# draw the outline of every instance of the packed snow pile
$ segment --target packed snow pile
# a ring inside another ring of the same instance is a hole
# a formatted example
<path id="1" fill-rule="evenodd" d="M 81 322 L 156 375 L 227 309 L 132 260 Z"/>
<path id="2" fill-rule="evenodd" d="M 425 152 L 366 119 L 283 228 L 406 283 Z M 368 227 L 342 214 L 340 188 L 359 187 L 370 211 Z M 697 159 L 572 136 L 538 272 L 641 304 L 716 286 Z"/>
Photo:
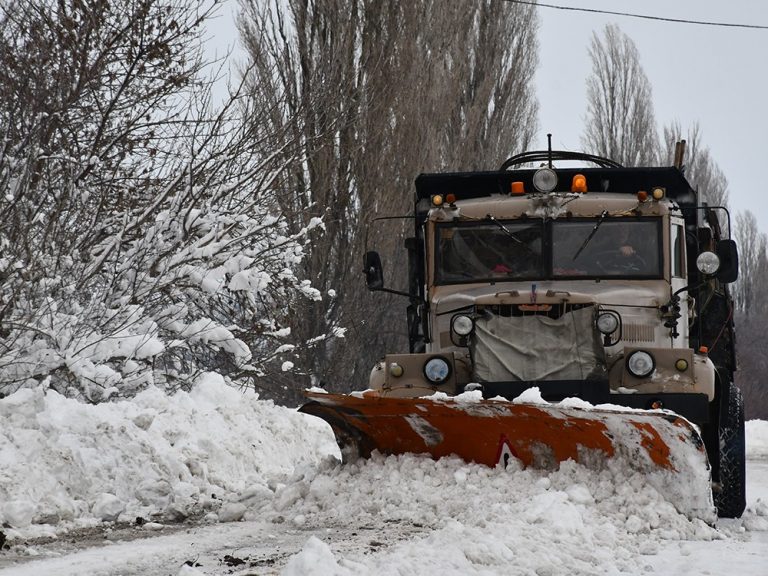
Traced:
<path id="1" fill-rule="evenodd" d="M 298 469 L 291 483 L 279 491 L 273 504 L 273 521 L 286 521 L 298 527 L 310 522 L 327 527 L 342 526 L 351 520 L 371 530 L 372 539 L 389 524 L 431 527 L 427 537 L 405 540 L 376 554 L 352 555 L 339 552 L 333 543 L 311 536 L 301 552 L 292 557 L 282 574 L 289 576 L 318 573 L 342 576 L 361 574 L 546 574 L 551 575 L 641 573 L 658 571 L 659 562 L 653 558 L 680 541 L 682 550 L 693 542 L 743 538 L 748 534 L 768 531 L 768 502 L 760 499 L 746 511 L 742 519 L 721 521 L 715 528 L 701 520 L 684 517 L 643 475 L 610 465 L 597 473 L 569 460 L 554 472 L 515 468 L 493 469 L 446 457 L 438 461 L 414 455 L 380 457 L 343 467 L 327 459 L 322 467 Z M 758 432 L 750 444 L 748 458 L 760 457 L 768 447 L 766 422 L 750 422 L 746 433 Z"/>
<path id="2" fill-rule="evenodd" d="M 32 536 L 60 533 L 73 527 L 115 521 L 133 522 L 138 517 L 159 523 L 191 518 L 198 522 L 256 521 L 291 531 L 306 531 L 305 547 L 287 560 L 283 574 L 382 574 L 405 573 L 490 574 L 551 574 L 636 573 L 649 569 L 647 559 L 674 542 L 708 541 L 768 530 L 768 503 L 759 500 L 747 510 L 743 519 L 713 526 L 682 514 L 642 475 L 611 464 L 596 472 L 568 460 L 554 473 L 511 466 L 505 469 L 468 464 L 456 458 L 432 459 L 411 455 L 383 457 L 342 465 L 329 427 L 320 420 L 259 400 L 256 394 L 232 389 L 220 376 L 207 374 L 192 392 L 170 397 L 151 389 L 131 400 L 90 406 L 67 399 L 51 391 L 22 390 L 0 401 L 0 521 L 11 544 Z M 749 422 L 750 458 L 768 454 L 767 422 Z M 344 549 L 344 534 L 353 531 L 369 534 L 370 548 Z M 376 539 L 395 533 L 379 550 Z"/>
<path id="3" fill-rule="evenodd" d="M 247 508 L 237 501 L 247 496 L 252 500 L 273 495 L 268 482 L 293 472 L 295 464 L 309 463 L 337 450 L 325 425 L 289 409 L 259 400 L 255 392 L 241 392 L 227 385 L 219 374 L 205 374 L 190 393 L 180 392 L 171 397 L 153 387 L 129 401 L 90 405 L 68 399 L 51 390 L 23 389 L 0 401 L 0 522 L 28 536 L 46 534 L 52 526 L 71 527 L 102 521 L 134 521 L 138 517 L 145 519 L 177 520 L 197 514 L 212 513 L 211 519 L 240 519 Z"/>
<path id="4" fill-rule="evenodd" d="M 415 556 L 428 573 L 472 574 L 477 573 L 508 573 L 505 567 L 514 566 L 517 574 L 534 573 L 540 568 L 549 567 L 551 574 L 586 573 L 598 566 L 609 566 L 621 572 L 636 568 L 636 556 L 656 551 L 663 540 L 712 540 L 722 536 L 700 519 L 690 520 L 676 512 L 675 508 L 639 474 L 626 474 L 621 470 L 608 468 L 597 473 L 571 461 L 564 462 L 558 471 L 547 473 L 531 469 L 494 469 L 447 457 L 436 462 L 423 456 L 405 455 L 362 461 L 354 465 L 302 470 L 275 498 L 274 513 L 298 526 L 320 516 L 326 526 L 341 526 L 351 518 L 374 529 L 391 522 L 430 527 L 434 530 L 425 541 L 405 541 L 373 559 L 335 559 L 327 546 L 311 540 L 286 569 L 286 574 L 305 574 L 303 566 L 325 562 L 319 574 L 406 573 Z"/>

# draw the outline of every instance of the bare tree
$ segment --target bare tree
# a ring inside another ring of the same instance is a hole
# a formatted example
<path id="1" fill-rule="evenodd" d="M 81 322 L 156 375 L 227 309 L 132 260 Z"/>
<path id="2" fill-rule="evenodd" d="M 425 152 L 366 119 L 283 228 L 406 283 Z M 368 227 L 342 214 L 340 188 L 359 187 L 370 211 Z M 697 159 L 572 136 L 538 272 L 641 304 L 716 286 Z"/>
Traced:
<path id="1" fill-rule="evenodd" d="M 768 335 L 765 330 L 766 315 L 761 316 L 739 313 L 736 319 L 739 328 L 737 353 L 738 363 L 738 370 L 735 376 L 735 381 L 743 393 L 745 404 L 745 415 L 747 419 L 768 419 L 768 380 L 766 376 L 768 372 L 768 359 L 764 353 L 768 346 Z"/>
<path id="2" fill-rule="evenodd" d="M 737 381 L 744 393 L 747 418 L 768 418 L 768 363 L 765 352 L 768 348 L 768 335 L 765 328 L 768 317 L 768 300 L 764 288 L 768 283 L 768 237 L 759 231 L 755 216 L 749 211 L 739 213 L 736 218 L 736 237 L 739 248 L 739 278 L 735 287 L 735 296 L 738 314 L 739 337 L 737 350 L 739 363 Z"/>
<path id="3" fill-rule="evenodd" d="M 508 156 L 529 146 L 533 134 L 537 109 L 532 84 L 536 61 L 536 14 L 534 8 L 490 1 L 454 1 L 450 10 L 435 0 L 384 3 L 371 0 L 301 0 L 258 2 L 241 0 L 240 30 L 255 70 L 248 78 L 253 97 L 273 109 L 274 133 L 299 137 L 304 144 L 301 157 L 280 182 L 285 212 L 294 215 L 294 227 L 302 227 L 307 217 L 322 217 L 327 231 L 304 262 L 304 272 L 323 293 L 333 290 L 336 297 L 330 315 L 307 304 L 296 310 L 292 329 L 306 341 L 344 326 L 347 338 L 328 342 L 297 360 L 306 374 L 341 389 L 361 386 L 376 354 L 405 347 L 404 299 L 365 292 L 360 271 L 366 240 L 384 254 L 389 286 L 405 289 L 405 266 L 401 237 L 412 234 L 412 220 L 373 222 L 375 216 L 410 213 L 413 180 L 422 170 L 495 168 Z"/>
<path id="4" fill-rule="evenodd" d="M 738 370 L 735 376 L 735 381 L 743 393 L 745 404 L 745 415 L 747 419 L 768 419 L 768 380 L 766 376 L 768 372 L 768 359 L 764 353 L 768 346 L 768 335 L 765 330 L 766 315 L 755 315 L 743 313 L 739 313 L 736 318 L 739 327 L 737 352 L 738 364 Z"/>
<path id="5" fill-rule="evenodd" d="M 764 295 L 765 282 L 768 281 L 768 237 L 759 231 L 757 221 L 752 211 L 738 212 L 736 219 L 736 238 L 739 249 L 739 278 L 736 285 L 735 298 L 739 311 L 746 313 L 760 315 L 768 313 L 768 299 Z"/>
<path id="6" fill-rule="evenodd" d="M 592 66 L 592 74 L 587 80 L 587 98 L 588 106 L 585 132 L 582 137 L 582 145 L 586 151 L 611 158 L 627 166 L 653 165 L 657 160 L 658 141 L 652 101 L 651 86 L 642 68 L 638 51 L 633 41 L 615 25 L 606 25 L 602 39 L 594 32 L 589 50 Z"/>
<path id="7" fill-rule="evenodd" d="M 675 143 L 681 140 L 686 140 L 686 157 L 684 161 L 686 178 L 697 188 L 701 200 L 712 206 L 728 206 L 728 183 L 724 174 L 712 157 L 709 148 L 702 143 L 700 125 L 696 123 L 684 134 L 680 124 L 676 122 L 664 127 L 664 147 L 662 151 L 662 159 L 671 166 L 674 160 Z"/>

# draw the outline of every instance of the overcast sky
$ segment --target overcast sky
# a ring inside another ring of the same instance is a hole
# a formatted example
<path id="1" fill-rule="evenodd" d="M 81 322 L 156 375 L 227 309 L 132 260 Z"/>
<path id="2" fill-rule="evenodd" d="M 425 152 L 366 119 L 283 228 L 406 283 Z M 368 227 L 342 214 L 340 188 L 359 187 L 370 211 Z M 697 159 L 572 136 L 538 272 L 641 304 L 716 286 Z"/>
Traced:
<path id="1" fill-rule="evenodd" d="M 541 24 L 538 35 L 540 64 L 536 80 L 540 106 L 538 147 L 546 148 L 546 132 L 553 132 L 553 147 L 579 150 L 586 112 L 586 79 L 592 70 L 587 51 L 593 31 L 601 31 L 607 23 L 615 23 L 635 41 L 646 74 L 652 86 L 656 119 L 660 127 L 678 120 L 684 129 L 696 121 L 700 123 L 702 140 L 728 179 L 732 217 L 739 211 L 751 210 L 757 218 L 762 231 L 768 232 L 768 192 L 762 182 L 761 170 L 768 165 L 766 138 L 768 134 L 768 80 L 767 72 L 768 31 L 682 24 L 552 9 L 541 6 L 539 10 Z M 551 0 L 544 3 L 684 19 L 715 21 L 768 26 L 768 3 L 764 0 L 586 0 Z"/>
<path id="2" fill-rule="evenodd" d="M 698 120 L 703 141 L 728 179 L 732 219 L 738 211 L 752 210 L 763 232 L 768 232 L 768 190 L 762 187 L 761 171 L 767 164 L 765 140 L 768 135 L 766 58 L 768 54 L 768 30 L 741 29 L 654 21 L 618 16 L 559 10 L 540 6 L 539 61 L 536 82 L 540 105 L 538 137 L 534 147 L 545 149 L 547 132 L 553 133 L 553 148 L 581 150 L 580 140 L 586 115 L 586 80 L 592 69 L 587 51 L 593 32 L 601 32 L 606 24 L 615 23 L 633 39 L 639 51 L 642 65 L 652 86 L 656 118 L 660 133 L 665 125 L 677 120 L 684 129 Z M 549 0 L 543 3 L 672 18 L 737 23 L 768 26 L 768 3 L 764 0 L 572 0 Z M 235 41 L 237 34 L 232 19 L 237 3 L 229 0 L 211 27 L 211 47 L 220 53 Z"/>

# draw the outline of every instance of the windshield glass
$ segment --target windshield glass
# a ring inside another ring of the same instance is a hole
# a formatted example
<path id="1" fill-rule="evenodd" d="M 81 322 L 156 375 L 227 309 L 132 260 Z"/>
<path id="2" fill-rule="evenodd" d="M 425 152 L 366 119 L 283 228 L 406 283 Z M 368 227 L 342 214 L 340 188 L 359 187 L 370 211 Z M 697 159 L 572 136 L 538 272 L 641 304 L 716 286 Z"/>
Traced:
<path id="1" fill-rule="evenodd" d="M 506 222 L 494 221 L 490 222 L 453 225 L 438 225 L 438 263 L 436 267 L 437 283 L 466 282 L 470 280 L 493 280 L 501 278 L 531 278 L 540 277 L 544 272 L 542 253 L 542 227 L 541 222 L 534 223 Z"/>
<path id="2" fill-rule="evenodd" d="M 624 218 L 620 219 L 593 219 L 552 222 L 552 240 L 553 276 L 619 277 L 661 277 L 659 220 L 639 220 Z"/>
<path id="3" fill-rule="evenodd" d="M 527 222 L 515 221 L 488 221 L 456 224 L 450 223 L 437 223 L 435 280 L 437 284 L 572 277 L 597 278 L 662 278 L 661 237 L 661 218 L 609 217 Z"/>

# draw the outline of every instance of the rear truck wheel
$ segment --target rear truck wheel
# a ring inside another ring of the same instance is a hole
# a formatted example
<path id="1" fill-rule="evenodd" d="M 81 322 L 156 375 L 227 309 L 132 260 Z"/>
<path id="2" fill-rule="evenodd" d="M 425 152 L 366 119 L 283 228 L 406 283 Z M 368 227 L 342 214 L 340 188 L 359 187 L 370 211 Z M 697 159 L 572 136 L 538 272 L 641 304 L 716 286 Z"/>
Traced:
<path id="1" fill-rule="evenodd" d="M 741 392 L 735 385 L 731 384 L 728 391 L 729 396 L 726 410 L 721 414 L 719 432 L 719 489 L 715 490 L 713 495 L 719 518 L 736 518 L 741 516 L 746 506 L 745 484 L 746 480 L 745 463 L 745 434 L 743 397 Z"/>

